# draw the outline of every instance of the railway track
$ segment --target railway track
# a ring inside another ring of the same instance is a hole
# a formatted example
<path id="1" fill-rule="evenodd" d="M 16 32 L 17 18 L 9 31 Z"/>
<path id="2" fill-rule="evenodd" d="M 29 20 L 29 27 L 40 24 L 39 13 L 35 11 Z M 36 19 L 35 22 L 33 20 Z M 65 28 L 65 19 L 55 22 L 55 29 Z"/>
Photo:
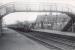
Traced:
<path id="1" fill-rule="evenodd" d="M 33 32 L 27 32 L 29 33 L 20 32 L 26 36 L 31 38 L 32 39 L 36 40 L 37 41 L 38 39 L 38 43 L 39 42 L 45 46 L 51 49 L 56 50 L 75 50 L 75 41 L 71 41 L 71 40 L 65 38 L 64 40 L 64 38 L 60 38 L 55 36 L 53 36 L 49 34 L 49 35 L 45 33 L 41 33 Z"/>
<path id="2" fill-rule="evenodd" d="M 26 32 L 18 31 L 19 32 L 24 35 L 30 38 L 43 45 L 51 49 L 52 50 L 75 50 L 75 40 L 71 40 L 71 38 L 67 38 L 63 36 L 59 35 L 51 34 L 40 32 L 34 31 L 30 32 Z M 15 30 L 17 31 L 17 29 Z"/>
<path id="3" fill-rule="evenodd" d="M 22 34 L 30 38 L 39 43 L 52 50 L 62 50 L 62 49 L 57 47 L 50 44 L 49 44 L 43 40 L 31 35 L 32 34 L 25 34 L 22 32 L 21 31 Z"/>

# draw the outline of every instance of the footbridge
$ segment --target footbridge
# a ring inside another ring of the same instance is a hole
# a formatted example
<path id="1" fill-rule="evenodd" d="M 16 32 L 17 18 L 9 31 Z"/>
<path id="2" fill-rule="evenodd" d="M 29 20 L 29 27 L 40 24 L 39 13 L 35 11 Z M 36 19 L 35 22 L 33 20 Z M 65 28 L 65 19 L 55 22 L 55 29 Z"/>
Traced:
<path id="1" fill-rule="evenodd" d="M 75 21 L 75 7 L 71 5 L 66 4 L 52 3 L 31 3 L 21 2 L 23 3 L 19 2 L 10 2 L 12 3 L 8 3 L 6 4 L 0 5 L 0 33 L 2 30 L 2 19 L 5 15 L 16 12 L 53 12 L 62 13 L 68 15 L 71 19 L 70 20 L 67 24 L 62 30 L 62 31 L 66 31 L 71 27 L 69 26 L 73 26 L 72 25 Z"/>

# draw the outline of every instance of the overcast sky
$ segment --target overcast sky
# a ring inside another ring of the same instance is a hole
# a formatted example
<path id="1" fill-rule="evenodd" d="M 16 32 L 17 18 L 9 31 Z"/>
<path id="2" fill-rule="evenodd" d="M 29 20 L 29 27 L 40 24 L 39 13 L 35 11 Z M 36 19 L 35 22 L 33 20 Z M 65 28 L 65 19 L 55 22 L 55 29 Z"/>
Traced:
<path id="1" fill-rule="evenodd" d="M 14 12 L 16 13 L 12 13 L 7 15 L 3 18 L 3 22 L 6 24 L 13 24 L 17 22 L 18 21 L 22 21 L 20 22 L 27 21 L 32 22 L 36 20 L 37 16 L 38 15 L 42 15 L 49 14 L 49 12 L 45 12 L 39 13 L 41 12 Z"/>
<path id="2" fill-rule="evenodd" d="M 66 3 L 74 5 L 75 4 L 75 0 L 1 0 L 0 2 L 4 3 L 13 2 L 17 1 L 16 2 L 18 1 L 29 2 L 46 2 L 53 3 L 51 2 L 55 3 L 57 2 L 58 3 Z"/>
<path id="3" fill-rule="evenodd" d="M 29 20 L 30 21 L 35 20 L 36 16 L 40 13 L 11 13 L 13 14 L 6 15 L 4 18 L 4 20 L 6 24 L 10 24 L 15 23 L 15 21 L 19 20 L 20 21 Z M 28 2 L 26 3 L 31 2 L 35 2 L 40 3 L 40 2 L 53 3 L 57 3 L 70 4 L 74 6 L 75 6 L 75 0 L 0 0 L 0 4 L 5 4 L 11 2 Z M 43 14 L 43 13 L 42 12 L 42 14 Z"/>

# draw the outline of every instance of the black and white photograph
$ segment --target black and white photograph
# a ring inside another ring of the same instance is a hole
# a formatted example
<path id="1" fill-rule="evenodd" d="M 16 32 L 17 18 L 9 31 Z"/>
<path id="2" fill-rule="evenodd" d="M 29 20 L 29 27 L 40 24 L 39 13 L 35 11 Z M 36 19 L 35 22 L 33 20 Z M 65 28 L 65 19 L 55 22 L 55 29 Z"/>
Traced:
<path id="1" fill-rule="evenodd" d="M 0 50 L 75 50 L 75 0 L 0 0 Z"/>

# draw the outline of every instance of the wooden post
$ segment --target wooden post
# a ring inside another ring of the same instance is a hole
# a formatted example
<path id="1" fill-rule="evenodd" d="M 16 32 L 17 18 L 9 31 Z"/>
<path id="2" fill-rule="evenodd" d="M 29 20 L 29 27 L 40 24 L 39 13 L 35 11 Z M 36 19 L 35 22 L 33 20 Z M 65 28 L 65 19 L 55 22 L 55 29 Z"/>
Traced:
<path id="1" fill-rule="evenodd" d="M 43 23 L 43 21 L 41 21 L 41 28 L 43 29 L 44 28 Z"/>
<path id="2" fill-rule="evenodd" d="M 1 37 L 3 33 L 2 26 L 2 17 L 0 15 L 0 37 Z"/>

